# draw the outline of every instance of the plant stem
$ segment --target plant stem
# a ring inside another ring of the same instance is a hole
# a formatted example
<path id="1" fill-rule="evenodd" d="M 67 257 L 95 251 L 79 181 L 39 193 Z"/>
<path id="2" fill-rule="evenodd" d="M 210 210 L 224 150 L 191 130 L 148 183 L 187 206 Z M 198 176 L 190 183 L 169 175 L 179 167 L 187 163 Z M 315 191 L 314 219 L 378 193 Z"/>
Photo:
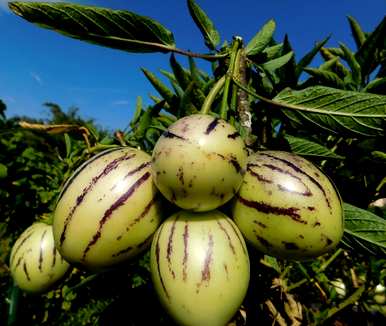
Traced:
<path id="1" fill-rule="evenodd" d="M 215 84 L 205 99 L 205 100 L 202 106 L 200 113 L 204 114 L 208 114 L 214 101 L 216 97 L 223 87 L 225 82 L 225 76 L 222 76 Z"/>
<path id="2" fill-rule="evenodd" d="M 342 302 L 339 305 L 328 310 L 327 316 L 320 321 L 318 322 L 322 323 L 330 318 L 337 313 L 343 309 L 359 300 L 363 293 L 365 289 L 365 285 L 363 285 L 355 291 L 352 295 Z"/>
<path id="3" fill-rule="evenodd" d="M 318 269 L 317 273 L 319 273 L 324 272 L 331 263 L 344 251 L 342 250 L 344 249 L 340 248 L 339 249 L 335 251 L 327 261 Z"/>
<path id="4" fill-rule="evenodd" d="M 233 42 L 230 54 L 230 61 L 227 73 L 225 78 L 225 82 L 222 101 L 220 111 L 220 117 L 225 120 L 227 119 L 228 101 L 229 91 L 231 83 L 233 79 L 235 67 L 235 62 L 242 43 L 242 39 L 239 37 L 235 37 L 234 42 Z"/>
<path id="5" fill-rule="evenodd" d="M 295 283 L 290 286 L 287 287 L 288 291 L 290 291 L 302 285 L 308 281 L 314 281 L 314 278 L 311 278 L 306 271 L 302 265 L 300 266 L 299 266 L 304 275 L 306 275 L 306 278 L 304 278 L 301 280 Z M 335 252 L 316 272 L 316 274 L 320 273 L 325 271 L 330 264 L 343 252 L 343 249 L 339 248 L 339 249 L 335 251 Z"/>

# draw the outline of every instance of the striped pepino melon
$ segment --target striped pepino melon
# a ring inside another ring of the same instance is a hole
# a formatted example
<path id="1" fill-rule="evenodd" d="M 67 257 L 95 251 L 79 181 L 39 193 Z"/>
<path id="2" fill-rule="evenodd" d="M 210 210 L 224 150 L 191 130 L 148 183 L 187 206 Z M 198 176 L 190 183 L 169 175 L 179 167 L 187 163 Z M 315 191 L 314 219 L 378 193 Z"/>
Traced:
<path id="1" fill-rule="evenodd" d="M 216 211 L 196 213 L 185 211 L 181 211 L 173 215 L 164 222 L 155 235 L 152 243 L 150 260 L 153 283 L 162 304 L 179 325 L 215 326 L 223 326 L 230 320 L 237 311 L 242 302 L 248 287 L 250 271 L 248 254 L 243 237 L 231 219 L 220 212 Z"/>
<path id="2" fill-rule="evenodd" d="M 258 249 L 267 254 L 289 259 L 305 259 L 318 256 L 335 248 L 343 236 L 343 210 L 340 196 L 333 184 L 315 165 L 305 159 L 290 153 L 278 151 L 263 151 L 250 155 L 243 183 L 233 204 L 232 213 L 234 220 L 247 240 Z"/>
<path id="3" fill-rule="evenodd" d="M 170 201 L 181 208 L 194 211 L 209 211 L 222 205 L 232 198 L 240 187 L 245 169 L 247 154 L 244 142 L 234 127 L 223 120 L 207 115 L 195 114 L 180 119 L 170 126 L 157 142 L 153 151 L 152 160 L 152 172 L 155 183 L 162 194 Z"/>
<path id="4" fill-rule="evenodd" d="M 110 266 L 135 256 L 150 246 L 152 236 L 161 222 L 161 214 L 160 199 L 156 188 L 153 183 L 150 168 L 150 156 L 143 151 L 127 147 L 102 152 L 92 158 L 79 167 L 66 183 L 59 197 L 54 216 L 53 225 L 55 242 L 58 249 L 65 259 L 73 263 L 81 264 L 91 269 L 98 269 Z"/>
<path id="5" fill-rule="evenodd" d="M 11 274 L 15 282 L 22 290 L 33 293 L 40 293 L 48 290 L 61 279 L 65 276 L 70 266 L 63 258 L 55 248 L 53 236 L 52 226 L 39 222 L 32 225 L 22 233 L 15 243 L 12 249 L 10 259 L 10 268 Z"/>

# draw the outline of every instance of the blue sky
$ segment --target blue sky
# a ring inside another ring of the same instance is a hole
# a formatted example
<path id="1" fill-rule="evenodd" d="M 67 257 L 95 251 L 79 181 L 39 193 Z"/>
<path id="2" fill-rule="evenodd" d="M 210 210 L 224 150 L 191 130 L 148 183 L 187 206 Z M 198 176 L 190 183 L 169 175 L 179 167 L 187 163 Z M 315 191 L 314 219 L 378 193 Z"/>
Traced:
<path id="1" fill-rule="evenodd" d="M 7 9 L 6 0 L 0 0 L 0 97 L 7 105 L 7 116 L 22 115 L 43 118 L 47 118 L 47 110 L 41 105 L 45 102 L 54 102 L 66 109 L 71 106 L 79 107 L 82 116 L 95 118 L 98 124 L 111 130 L 125 128 L 131 118 L 137 95 L 142 96 L 145 102 L 149 104 L 148 93 L 156 94 L 141 72 L 139 67 L 144 67 L 154 72 L 160 69 L 168 69 L 169 54 L 133 54 L 92 45 L 65 37 L 51 31 L 39 28 L 10 13 Z M 357 19 L 365 31 L 372 31 L 386 13 L 386 0 L 328 0 L 320 1 L 298 0 L 246 0 L 230 1 L 197 0 L 197 2 L 209 15 L 222 36 L 222 40 L 231 40 L 233 35 L 240 35 L 247 43 L 267 20 L 274 18 L 277 24 L 275 38 L 281 41 L 287 32 L 297 55 L 297 60 L 311 48 L 315 42 L 332 33 L 328 46 L 337 46 L 340 40 L 354 49 L 346 16 L 351 15 Z M 198 52 L 207 51 L 202 41 L 201 35 L 189 15 L 185 0 L 119 0 L 79 0 L 75 2 L 119 9 L 126 9 L 155 19 L 173 32 L 178 47 Z M 187 64 L 186 58 L 178 56 L 179 62 Z"/>

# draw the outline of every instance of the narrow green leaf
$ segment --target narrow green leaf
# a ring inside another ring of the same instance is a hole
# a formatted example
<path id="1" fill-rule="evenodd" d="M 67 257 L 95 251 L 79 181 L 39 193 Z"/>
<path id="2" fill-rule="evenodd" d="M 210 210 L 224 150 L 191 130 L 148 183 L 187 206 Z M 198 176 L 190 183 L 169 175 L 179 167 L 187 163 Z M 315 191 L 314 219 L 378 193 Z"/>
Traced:
<path id="1" fill-rule="evenodd" d="M 319 70 L 333 71 L 332 70 L 334 66 L 335 68 L 337 61 L 338 63 L 339 58 L 338 57 L 334 57 L 331 59 L 326 61 L 319 66 Z"/>
<path id="2" fill-rule="evenodd" d="M 380 51 L 386 49 L 386 17 L 384 17 L 381 23 L 377 27 L 366 39 L 366 40 L 355 55 L 355 57 L 360 65 L 362 70 L 362 76 L 368 76 L 378 65 L 380 63 L 379 58 Z"/>
<path id="3" fill-rule="evenodd" d="M 270 19 L 252 39 L 247 45 L 245 49 L 245 54 L 248 56 L 252 56 L 257 54 L 264 50 L 269 44 L 272 39 L 273 34 L 276 28 L 276 24 L 274 20 Z"/>
<path id="4" fill-rule="evenodd" d="M 66 150 L 66 158 L 69 158 L 71 154 L 72 146 L 71 139 L 68 134 L 69 133 L 64 133 L 65 146 Z"/>
<path id="5" fill-rule="evenodd" d="M 349 16 L 347 17 L 349 22 L 352 34 L 353 37 L 355 42 L 358 49 L 363 45 L 366 39 L 365 33 L 363 31 L 361 27 L 357 21 L 351 16 Z"/>
<path id="6" fill-rule="evenodd" d="M 172 33 L 155 20 L 128 11 L 120 10 L 115 10 L 104 8 L 66 3 L 57 3 L 19 2 L 10 2 L 9 7 L 16 14 L 30 22 L 45 28 L 51 29 L 67 36 L 100 45 L 114 48 L 130 52 L 168 52 L 175 47 L 174 38 Z"/>
<path id="7" fill-rule="evenodd" d="M 191 78 L 195 83 L 199 89 L 203 89 L 205 84 L 202 78 L 200 71 L 197 66 L 193 58 L 192 57 L 188 57 L 189 61 L 190 74 Z"/>
<path id="8" fill-rule="evenodd" d="M 289 135 L 286 135 L 285 138 L 288 142 L 291 150 L 294 153 L 302 156 L 326 158 L 337 159 L 344 159 L 344 157 L 337 154 L 332 151 L 326 147 L 315 142 L 307 139 L 302 138 Z"/>
<path id="9" fill-rule="evenodd" d="M 281 55 L 283 46 L 283 43 L 281 43 L 271 46 L 265 48 L 262 52 L 265 56 L 268 61 L 276 58 Z"/>
<path id="10" fill-rule="evenodd" d="M 215 28 L 213 23 L 206 14 L 197 4 L 194 0 L 188 0 L 188 5 L 189 11 L 194 21 L 204 37 L 205 43 L 210 50 L 214 50 L 220 42 L 220 36 L 218 32 Z"/>
<path id="11" fill-rule="evenodd" d="M 373 93 L 381 94 L 386 95 L 386 77 L 382 77 L 384 78 L 377 78 L 368 83 L 366 87 L 363 90 L 363 91 Z"/>
<path id="12" fill-rule="evenodd" d="M 329 52 L 336 56 L 343 58 L 344 56 L 344 51 L 340 48 L 328 47 L 330 48 L 327 48 Z"/>
<path id="13" fill-rule="evenodd" d="M 7 177 L 8 173 L 8 171 L 7 166 L 1 163 L 0 164 L 0 179 L 5 178 Z"/>
<path id="14" fill-rule="evenodd" d="M 304 68 L 303 70 L 309 74 L 314 77 L 324 85 L 341 89 L 345 89 L 345 83 L 340 79 L 338 75 L 333 72 L 315 68 Z"/>
<path id="15" fill-rule="evenodd" d="M 343 204 L 344 210 L 345 231 L 344 233 L 343 244 L 355 250 L 364 251 L 371 254 L 377 254 L 386 255 L 386 220 L 368 211 L 346 203 Z"/>
<path id="16" fill-rule="evenodd" d="M 302 127 L 307 126 L 315 130 L 315 127 L 326 130 L 330 132 L 343 135 L 370 136 L 379 136 L 384 135 L 385 131 L 386 115 L 386 96 L 378 95 L 367 93 L 341 90 L 327 87 L 315 86 L 298 91 L 286 89 L 279 93 L 274 99 L 274 103 L 282 106 L 284 114 L 294 123 Z"/>
<path id="17" fill-rule="evenodd" d="M 194 106 L 193 101 L 193 99 L 194 89 L 195 85 L 193 80 L 188 86 L 185 91 L 183 96 L 182 96 L 179 108 L 179 114 L 176 116 L 180 117 L 193 114 L 198 113 L 198 109 Z"/>
<path id="18" fill-rule="evenodd" d="M 358 62 L 355 57 L 354 53 L 344 44 L 340 42 L 340 47 L 342 50 L 344 54 L 343 58 L 344 58 L 351 69 L 351 73 L 353 82 L 358 86 L 360 86 L 362 82 L 361 68 Z"/>
<path id="19" fill-rule="evenodd" d="M 174 74 L 176 80 L 180 87 L 184 90 L 187 88 L 190 82 L 190 74 L 180 65 L 176 59 L 174 54 L 173 53 L 170 57 L 170 65 Z"/>
<path id="20" fill-rule="evenodd" d="M 141 69 L 147 78 L 162 97 L 170 104 L 172 104 L 175 100 L 175 96 L 171 90 L 165 85 L 152 73 L 146 69 L 145 68 L 141 68 Z"/>
<path id="21" fill-rule="evenodd" d="M 130 123 L 131 126 L 133 127 L 138 121 L 141 115 L 142 111 L 143 103 L 142 98 L 141 96 L 137 96 L 136 103 L 136 108 L 132 119 Z"/>
<path id="22" fill-rule="evenodd" d="M 306 54 L 298 63 L 296 69 L 296 77 L 299 78 L 304 68 L 308 66 L 311 62 L 315 56 L 319 51 L 326 43 L 329 39 L 330 38 L 329 36 L 320 42 L 316 43 L 316 44 L 313 49 Z"/>
<path id="23" fill-rule="evenodd" d="M 294 55 L 290 58 L 289 62 L 278 70 L 277 73 L 279 77 L 280 82 L 278 86 L 279 89 L 283 89 L 287 87 L 296 87 L 298 82 L 296 75 L 296 66 L 295 55 Z M 293 51 L 292 47 L 289 40 L 287 33 L 284 38 L 283 45 L 281 53 L 281 55 L 283 55 Z"/>
<path id="24" fill-rule="evenodd" d="M 272 72 L 282 67 L 290 61 L 293 57 L 293 53 L 292 51 L 279 57 L 266 62 L 261 65 L 264 69 L 270 72 Z"/>

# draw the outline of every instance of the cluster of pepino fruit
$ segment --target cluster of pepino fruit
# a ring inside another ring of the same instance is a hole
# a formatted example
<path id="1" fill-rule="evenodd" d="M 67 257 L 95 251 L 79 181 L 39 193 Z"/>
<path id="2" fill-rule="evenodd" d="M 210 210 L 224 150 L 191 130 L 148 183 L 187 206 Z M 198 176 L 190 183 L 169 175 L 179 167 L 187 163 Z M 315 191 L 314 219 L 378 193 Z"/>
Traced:
<path id="1" fill-rule="evenodd" d="M 339 242 L 343 233 L 343 212 L 340 197 L 330 180 L 310 162 L 290 153 L 274 151 L 262 151 L 249 156 L 245 144 L 236 129 L 225 121 L 209 115 L 197 114 L 177 120 L 158 140 L 151 156 L 138 149 L 125 147 L 102 152 L 81 165 L 66 183 L 58 199 L 52 226 L 36 225 L 25 231 L 16 243 L 11 254 L 11 272 L 18 285 L 27 291 L 36 292 L 45 290 L 64 275 L 70 264 L 82 265 L 91 270 L 101 270 L 136 256 L 151 246 L 150 260 L 153 283 L 162 304 L 174 319 L 181 325 L 225 325 L 237 311 L 245 296 L 248 287 L 250 270 L 248 252 L 244 239 L 263 253 L 287 259 L 306 259 L 318 256 L 334 248 Z M 181 209 L 166 219 L 163 202 L 165 198 Z M 226 202 L 232 219 L 228 217 L 220 210 Z"/>

